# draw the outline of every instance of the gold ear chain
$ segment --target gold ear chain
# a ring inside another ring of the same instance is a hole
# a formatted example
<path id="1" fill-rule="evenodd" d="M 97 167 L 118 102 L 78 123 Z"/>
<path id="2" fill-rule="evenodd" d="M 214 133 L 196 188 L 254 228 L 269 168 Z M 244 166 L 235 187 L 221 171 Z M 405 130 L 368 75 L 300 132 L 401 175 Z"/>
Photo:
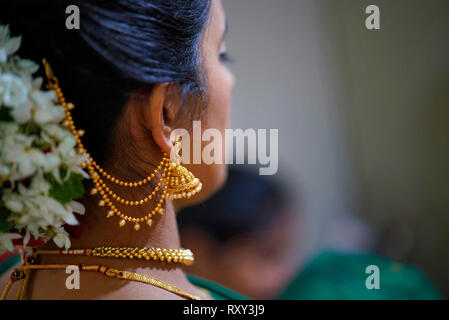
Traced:
<path id="1" fill-rule="evenodd" d="M 77 152 L 83 155 L 87 155 L 88 159 L 83 165 L 84 169 L 86 166 L 95 186 L 90 191 L 90 195 L 98 195 L 102 198 L 98 201 L 98 206 L 103 207 L 107 206 L 109 209 L 106 215 L 107 219 L 115 216 L 119 217 L 119 226 L 124 227 L 128 221 L 134 224 L 134 229 L 138 232 L 141 228 L 141 223 L 146 223 L 150 228 L 153 223 L 152 217 L 156 214 L 164 214 L 164 204 L 166 199 L 183 199 L 192 197 L 202 189 L 202 182 L 197 178 L 181 164 L 179 153 L 181 145 L 181 137 L 176 138 L 174 145 L 174 162 L 163 151 L 163 157 L 156 169 L 144 179 L 132 182 L 128 181 L 123 181 L 114 177 L 101 168 L 87 152 L 80 138 L 86 133 L 82 128 L 78 130 L 75 126 L 71 113 L 74 108 L 74 104 L 66 102 L 58 81 L 46 59 L 42 60 L 48 80 L 47 87 L 55 92 L 57 97 L 57 104 L 65 107 L 65 117 L 63 124 L 75 136 L 77 145 Z M 118 195 L 110 189 L 101 176 L 110 182 L 125 187 L 134 188 L 142 186 L 147 184 L 158 176 L 161 171 L 162 171 L 159 181 L 153 191 L 144 198 L 140 200 L 128 200 Z M 114 203 L 129 206 L 135 206 L 144 205 L 154 198 L 160 189 L 162 194 L 155 207 L 149 213 L 142 217 L 132 217 L 124 214 L 118 209 Z"/>

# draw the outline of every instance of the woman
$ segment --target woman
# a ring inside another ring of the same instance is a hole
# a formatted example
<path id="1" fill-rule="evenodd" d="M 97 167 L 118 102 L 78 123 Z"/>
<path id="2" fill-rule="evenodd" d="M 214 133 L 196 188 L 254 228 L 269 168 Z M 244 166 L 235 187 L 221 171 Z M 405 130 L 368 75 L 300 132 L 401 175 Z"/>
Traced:
<path id="1" fill-rule="evenodd" d="M 234 79 L 226 65 L 227 59 L 225 44 L 226 21 L 221 0 L 166 1 L 148 0 L 80 1 L 57 1 L 11 1 L 0 6 L 0 21 L 11 26 L 12 32 L 24 36 L 20 55 L 38 62 L 44 57 L 48 60 L 68 101 L 73 102 L 76 107 L 72 112 L 75 125 L 85 130 L 83 141 L 87 151 L 108 174 L 122 181 L 141 181 L 157 168 L 163 157 L 171 153 L 173 146 L 170 136 L 173 130 L 180 128 L 191 130 L 193 120 L 202 120 L 202 129 L 215 128 L 223 132 L 227 125 Z M 181 247 L 174 213 L 184 206 L 204 200 L 224 183 L 226 176 L 225 165 L 200 165 L 186 166 L 202 182 L 203 190 L 189 199 L 166 200 L 163 209 L 165 213 L 153 219 L 151 228 L 137 231 L 129 224 L 119 227 L 116 219 L 106 219 L 104 207 L 98 206 L 98 198 L 86 195 L 82 201 L 86 209 L 82 232 L 79 238 L 72 238 L 72 249 L 94 248 L 98 246 L 147 248 L 151 247 L 177 249 Z M 109 278 L 94 272 L 80 272 L 80 290 L 68 290 L 65 285 L 68 276 L 64 270 L 45 269 L 32 272 L 24 295 L 25 299 L 178 299 L 184 296 L 141 282 Z M 101 265 L 148 275 L 178 288 L 192 296 L 209 300 L 211 296 L 190 282 L 179 265 L 150 260 L 58 255 L 41 255 L 38 264 Z M 153 191 L 155 187 L 152 183 L 132 188 L 119 185 L 114 187 L 114 192 L 132 200 L 141 199 Z M 120 206 L 125 215 L 139 219 L 155 206 L 161 196 L 159 191 L 145 206 Z M 66 6 L 76 4 L 80 10 L 80 30 L 65 28 Z M 48 243 L 43 249 L 53 249 Z"/>

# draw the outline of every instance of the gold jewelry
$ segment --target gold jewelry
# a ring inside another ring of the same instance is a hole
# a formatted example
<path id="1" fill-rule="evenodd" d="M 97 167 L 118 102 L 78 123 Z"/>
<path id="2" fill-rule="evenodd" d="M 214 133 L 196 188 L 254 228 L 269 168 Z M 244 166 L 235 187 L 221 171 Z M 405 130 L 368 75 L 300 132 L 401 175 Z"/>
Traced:
<path id="1" fill-rule="evenodd" d="M 194 256 L 191 250 L 187 249 L 176 249 L 154 248 L 141 248 L 143 249 L 126 247 L 110 247 L 101 246 L 91 249 L 75 249 L 61 250 L 63 249 L 55 250 L 36 250 L 33 254 L 33 256 L 44 255 L 77 255 L 99 257 L 109 258 L 138 259 L 143 259 L 157 261 L 163 261 L 183 264 L 190 267 L 194 262 Z"/>
<path id="2" fill-rule="evenodd" d="M 48 80 L 48 88 L 55 91 L 57 98 L 57 104 L 62 105 L 65 109 L 65 118 L 62 125 L 67 126 L 76 139 L 78 153 L 85 155 L 89 158 L 82 166 L 87 168 L 95 186 L 91 190 L 91 195 L 95 195 L 99 194 L 101 198 L 97 204 L 101 207 L 108 206 L 109 208 L 106 217 L 110 218 L 115 215 L 119 217 L 119 226 L 124 227 L 127 222 L 132 222 L 136 231 L 141 230 L 141 223 L 146 223 L 150 228 L 153 223 L 152 217 L 157 213 L 164 214 L 164 204 L 166 199 L 183 199 L 192 197 L 202 189 L 202 183 L 189 171 L 181 164 L 179 153 L 180 147 L 180 136 L 176 139 L 174 145 L 175 149 L 173 162 L 168 158 L 166 153 L 163 153 L 163 157 L 159 165 L 152 173 L 142 180 L 131 182 L 121 180 L 112 176 L 99 166 L 87 152 L 80 138 L 86 133 L 83 129 L 77 130 L 71 115 L 71 110 L 75 107 L 73 103 L 67 103 L 60 87 L 59 83 L 47 61 L 43 58 L 43 62 Z M 161 177 L 154 190 L 144 198 L 140 200 L 128 200 L 119 196 L 110 189 L 100 175 L 104 177 L 109 181 L 115 184 L 131 188 L 141 186 L 150 182 L 157 176 L 161 169 L 162 171 Z M 153 199 L 160 189 L 162 193 L 154 209 L 148 213 L 143 217 L 138 218 L 129 216 L 122 213 L 113 202 L 131 206 L 143 205 Z"/>
<path id="3" fill-rule="evenodd" d="M 201 298 L 190 294 L 175 286 L 150 276 L 144 274 L 120 270 L 119 270 L 101 265 L 82 265 L 78 265 L 80 271 L 90 271 L 102 273 L 104 275 L 113 278 L 140 282 L 152 285 L 185 298 L 193 300 L 201 300 Z M 70 265 L 64 264 L 38 265 L 26 264 L 14 270 L 7 285 L 4 289 L 0 299 L 5 300 L 13 282 L 24 279 L 26 279 L 31 270 L 54 269 L 65 269 Z M 21 286 L 19 297 L 17 298 L 22 299 L 25 291 L 26 283 Z"/>

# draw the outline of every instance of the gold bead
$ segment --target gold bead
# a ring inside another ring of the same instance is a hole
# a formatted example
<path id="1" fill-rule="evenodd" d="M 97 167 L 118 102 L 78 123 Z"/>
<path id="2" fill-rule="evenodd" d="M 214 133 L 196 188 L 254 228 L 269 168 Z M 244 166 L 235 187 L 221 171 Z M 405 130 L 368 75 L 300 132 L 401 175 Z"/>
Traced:
<path id="1" fill-rule="evenodd" d="M 98 193 L 98 189 L 96 188 L 92 188 L 90 194 L 93 195 L 97 194 Z"/>
<path id="2" fill-rule="evenodd" d="M 104 200 L 100 200 L 98 203 L 99 206 L 105 206 L 105 201 Z"/>
<path id="3" fill-rule="evenodd" d="M 136 231 L 140 230 L 140 224 L 138 223 L 137 222 L 134 226 L 134 228 Z"/>
<path id="4" fill-rule="evenodd" d="M 147 224 L 150 228 L 151 227 L 153 223 L 152 219 L 148 219 L 150 220 L 147 220 Z"/>
<path id="5" fill-rule="evenodd" d="M 107 218 L 109 218 L 113 216 L 114 215 L 114 211 L 113 210 L 109 210 L 107 216 Z"/>
<path id="6" fill-rule="evenodd" d="M 119 225 L 121 227 L 123 227 L 126 223 L 125 219 L 121 219 L 123 220 L 120 220 Z"/>

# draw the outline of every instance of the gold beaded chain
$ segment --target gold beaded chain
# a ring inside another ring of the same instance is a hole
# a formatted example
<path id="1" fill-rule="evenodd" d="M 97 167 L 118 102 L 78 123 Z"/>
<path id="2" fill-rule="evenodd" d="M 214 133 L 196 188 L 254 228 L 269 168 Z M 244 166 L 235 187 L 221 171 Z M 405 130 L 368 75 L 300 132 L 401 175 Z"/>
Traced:
<path id="1" fill-rule="evenodd" d="M 110 175 L 94 161 L 94 160 L 87 152 L 80 138 L 86 133 L 83 129 L 77 130 L 70 112 L 75 108 L 73 103 L 66 102 L 58 81 L 47 61 L 43 58 L 43 62 L 48 80 L 48 88 L 55 91 L 57 98 L 57 104 L 65 107 L 65 118 L 62 124 L 69 129 L 76 139 L 78 153 L 87 156 L 87 160 L 82 166 L 87 168 L 95 186 L 91 189 L 90 194 L 95 195 L 99 194 L 101 198 L 97 204 L 101 207 L 108 206 L 107 219 L 117 215 L 120 219 L 118 223 L 120 227 L 124 227 L 128 221 L 134 224 L 134 229 L 138 232 L 141 228 L 141 223 L 146 223 L 150 228 L 153 223 L 152 217 L 157 213 L 163 215 L 165 211 L 164 206 L 165 200 L 183 199 L 192 197 L 202 189 L 202 183 L 193 174 L 180 164 L 180 158 L 179 153 L 181 142 L 179 136 L 175 141 L 174 145 L 175 149 L 175 161 L 170 160 L 165 152 L 161 161 L 156 169 L 144 179 L 137 181 L 123 181 Z M 148 183 L 158 176 L 159 171 L 162 170 L 160 179 L 153 191 L 140 200 L 128 200 L 121 197 L 111 190 L 100 176 L 117 185 L 128 187 L 137 187 Z M 143 217 L 138 218 L 129 216 L 124 214 L 114 205 L 113 201 L 126 206 L 137 206 L 146 204 L 155 197 L 160 189 L 162 193 L 154 209 Z"/>
<path id="2" fill-rule="evenodd" d="M 143 259 L 155 261 L 161 261 L 171 263 L 179 263 L 188 266 L 192 265 L 194 262 L 194 255 L 190 249 L 176 249 L 154 248 L 143 248 L 121 247 L 100 246 L 92 249 L 70 249 L 62 250 L 64 249 L 54 250 L 36 250 L 33 254 L 33 256 L 46 255 L 63 255 L 88 256 L 108 258 L 139 259 Z"/>
<path id="3" fill-rule="evenodd" d="M 102 199 L 97 203 L 101 207 L 107 205 L 110 209 L 105 217 L 109 218 L 115 215 L 120 216 L 119 226 L 122 227 L 128 222 L 134 223 L 134 228 L 137 232 L 141 228 L 140 223 L 145 222 L 151 228 L 153 221 L 151 218 L 158 212 L 162 215 L 164 213 L 163 204 L 166 196 L 168 185 L 164 184 L 162 195 L 155 208 L 144 217 L 138 218 L 131 217 L 122 213 L 112 202 L 107 193 L 111 195 L 113 199 L 123 204 L 132 206 L 135 205 L 140 205 L 146 203 L 155 195 L 159 188 L 161 188 L 163 179 L 167 170 L 167 166 L 163 172 L 161 180 L 149 196 L 142 200 L 138 201 L 131 201 L 123 199 L 111 191 L 104 183 L 99 176 L 97 172 L 93 171 L 89 167 L 89 172 L 96 187 L 91 189 L 91 195 L 100 193 Z"/>
<path id="4" fill-rule="evenodd" d="M 78 267 L 80 271 L 84 271 L 97 272 L 111 278 L 133 281 L 149 284 L 177 295 L 184 298 L 194 300 L 201 300 L 201 297 L 193 295 L 175 286 L 145 274 L 111 268 L 101 265 L 88 265 L 80 264 Z M 49 270 L 66 269 L 71 265 L 63 264 L 35 265 L 34 264 L 25 264 L 11 271 L 11 276 L 0 297 L 0 300 L 6 300 L 8 294 L 14 282 L 21 280 L 23 281 L 18 294 L 17 299 L 22 300 L 24 296 L 28 282 L 30 272 L 36 270 Z"/>
<path id="5" fill-rule="evenodd" d="M 113 177 L 108 174 L 95 162 L 93 158 L 89 156 L 89 160 L 94 167 L 107 179 L 115 184 L 127 187 L 135 187 L 140 186 L 146 184 L 152 180 L 157 174 L 164 164 L 166 162 L 167 158 L 164 157 L 161 161 L 159 165 L 150 175 L 143 179 L 139 181 L 135 182 L 128 182 L 122 181 Z M 166 153 L 164 153 L 164 156 L 166 156 Z"/>

